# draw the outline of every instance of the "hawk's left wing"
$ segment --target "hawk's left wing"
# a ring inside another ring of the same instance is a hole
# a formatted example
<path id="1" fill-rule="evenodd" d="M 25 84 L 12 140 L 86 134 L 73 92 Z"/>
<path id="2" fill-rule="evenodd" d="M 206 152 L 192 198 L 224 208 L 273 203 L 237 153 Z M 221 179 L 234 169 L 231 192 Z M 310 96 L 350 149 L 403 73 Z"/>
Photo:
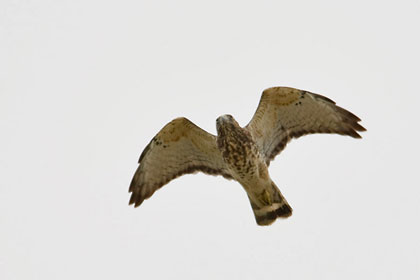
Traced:
<path id="1" fill-rule="evenodd" d="M 139 206 L 144 200 L 150 197 L 153 193 L 171 180 L 176 178 L 184 174 L 193 173 L 200 171 L 207 174 L 214 175 L 221 175 L 228 179 L 232 178 L 226 167 L 221 154 L 216 145 L 216 137 L 200 128 L 185 118 L 177 118 L 169 123 L 155 136 L 142 153 L 139 160 L 139 166 L 132 180 L 129 190 L 132 194 L 129 204 L 135 204 L 135 207 Z"/>
<path id="2" fill-rule="evenodd" d="M 335 105 L 335 102 L 323 96 L 305 91 L 287 87 L 275 87 L 264 90 L 258 108 L 249 124 L 245 128 L 249 130 L 265 159 L 268 166 L 270 161 L 285 148 L 286 144 L 293 138 L 297 138 L 303 135 L 317 133 L 332 133 L 350 136 L 356 138 L 362 138 L 357 132 L 367 130 L 359 124 L 360 119 L 350 112 L 340 107 Z"/>

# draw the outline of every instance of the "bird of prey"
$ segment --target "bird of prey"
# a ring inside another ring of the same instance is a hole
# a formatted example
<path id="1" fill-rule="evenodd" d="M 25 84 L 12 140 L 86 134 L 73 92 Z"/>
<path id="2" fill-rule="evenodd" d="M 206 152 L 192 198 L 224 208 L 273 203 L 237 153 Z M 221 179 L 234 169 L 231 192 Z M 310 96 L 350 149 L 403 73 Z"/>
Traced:
<path id="1" fill-rule="evenodd" d="M 292 213 L 292 209 L 276 185 L 271 179 L 268 170 L 269 164 L 285 147 L 290 140 L 307 134 L 322 133 L 331 133 L 350 136 L 354 138 L 361 138 L 358 132 L 367 130 L 359 124 L 360 119 L 350 112 L 336 105 L 334 101 L 324 96 L 306 91 L 288 87 L 274 87 L 264 90 L 257 109 L 252 119 L 243 129 L 231 115 L 222 115 L 216 119 L 217 136 L 210 134 L 183 117 L 174 119 L 162 128 L 141 153 L 138 167 L 131 182 L 129 189 L 131 196 L 129 203 L 137 207 L 146 199 L 150 198 L 154 192 L 172 180 L 184 174 L 200 172 L 211 175 L 220 175 L 227 179 L 232 179 L 238 181 L 247 193 L 257 224 L 263 226 L 272 224 L 277 218 L 288 218 Z"/>

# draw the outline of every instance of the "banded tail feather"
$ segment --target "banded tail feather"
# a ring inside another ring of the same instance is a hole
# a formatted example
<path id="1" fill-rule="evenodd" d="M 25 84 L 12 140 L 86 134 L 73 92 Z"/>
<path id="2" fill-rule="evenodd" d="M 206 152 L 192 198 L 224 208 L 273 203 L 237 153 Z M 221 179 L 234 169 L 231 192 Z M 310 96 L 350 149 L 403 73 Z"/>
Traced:
<path id="1" fill-rule="evenodd" d="M 258 205 L 262 203 L 255 202 L 248 196 L 254 213 L 257 224 L 261 226 L 266 226 L 270 225 L 278 218 L 287 218 L 291 216 L 293 211 L 291 207 L 281 193 L 277 186 L 272 181 L 272 192 L 270 192 L 271 198 L 268 200 L 273 203 L 265 205 Z"/>

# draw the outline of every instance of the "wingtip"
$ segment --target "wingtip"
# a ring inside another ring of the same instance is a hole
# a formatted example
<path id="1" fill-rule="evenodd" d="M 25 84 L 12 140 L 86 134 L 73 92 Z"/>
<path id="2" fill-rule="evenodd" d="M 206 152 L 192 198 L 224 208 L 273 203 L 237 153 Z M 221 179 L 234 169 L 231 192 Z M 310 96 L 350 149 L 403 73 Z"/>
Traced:
<path id="1" fill-rule="evenodd" d="M 134 208 L 137 208 L 138 207 L 143 203 L 144 199 L 139 198 L 135 195 L 133 194 L 130 199 L 130 200 L 128 204 L 129 206 L 134 205 Z"/>
<path id="2" fill-rule="evenodd" d="M 134 205 L 134 208 L 136 208 L 140 206 L 143 202 L 145 200 L 141 200 L 137 201 Z"/>
<path id="3" fill-rule="evenodd" d="M 364 132 L 368 130 L 357 122 L 354 122 L 352 125 L 353 133 L 354 131 L 355 138 L 362 138 L 362 136 L 358 133 L 356 132 Z"/>
<path id="4" fill-rule="evenodd" d="M 345 133 L 344 131 L 344 134 L 349 136 L 353 138 L 359 139 L 363 137 L 353 128 L 349 128 Z"/>
<path id="5" fill-rule="evenodd" d="M 363 132 L 367 131 L 367 129 L 361 125 L 357 123 L 357 131 Z"/>

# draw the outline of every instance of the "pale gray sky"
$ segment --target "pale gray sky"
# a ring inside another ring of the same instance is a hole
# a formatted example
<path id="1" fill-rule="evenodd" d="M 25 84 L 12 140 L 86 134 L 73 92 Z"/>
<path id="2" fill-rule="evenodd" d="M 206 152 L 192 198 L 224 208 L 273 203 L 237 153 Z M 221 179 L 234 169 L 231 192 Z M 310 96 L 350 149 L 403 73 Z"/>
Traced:
<path id="1" fill-rule="evenodd" d="M 420 1 L 101 1 L 97 0 L 61 1 L 2 0 L 0 7 L 0 279 L 279 279 L 420 279 L 420 251 L 418 159 L 419 51 Z M 220 114 L 230 113 L 244 126 L 252 117 L 264 88 L 281 85 L 300 88 L 325 95 L 362 118 L 362 125 L 368 129 L 361 140 L 332 135 L 308 136 L 292 142 L 270 166 L 270 174 L 294 209 L 294 215 L 287 220 L 279 220 L 269 227 L 257 227 L 247 196 L 238 183 L 200 174 L 183 176 L 158 191 L 138 209 L 128 207 L 128 185 L 137 166 L 138 156 L 153 136 L 172 118 L 184 116 L 215 135 L 215 120 Z"/>

